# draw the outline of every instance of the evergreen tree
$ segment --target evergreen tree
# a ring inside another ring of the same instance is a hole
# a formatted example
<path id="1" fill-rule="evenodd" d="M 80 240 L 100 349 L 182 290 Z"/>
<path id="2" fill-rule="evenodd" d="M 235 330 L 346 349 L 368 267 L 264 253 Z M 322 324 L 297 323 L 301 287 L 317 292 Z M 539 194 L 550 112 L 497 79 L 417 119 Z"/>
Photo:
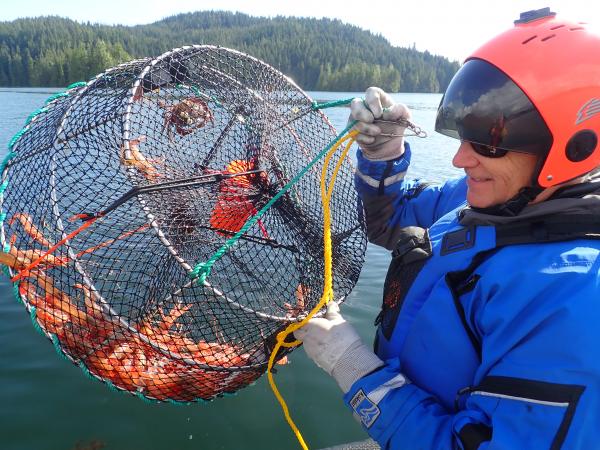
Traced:
<path id="1" fill-rule="evenodd" d="M 283 17 L 268 18 L 254 17 L 239 13 L 208 11 L 173 16 L 152 24 L 129 27 L 79 23 L 59 17 L 45 17 L 21 19 L 10 22 L 0 22 L 0 86 L 63 86 L 75 81 L 85 81 L 110 67 L 132 59 L 158 55 L 172 48 L 192 44 L 209 44 L 234 48 L 263 60 L 294 79 L 304 90 L 361 91 L 370 85 L 378 85 L 391 92 L 443 92 L 459 65 L 443 57 L 417 51 L 414 45 L 410 48 L 394 47 L 384 38 L 338 20 Z"/>

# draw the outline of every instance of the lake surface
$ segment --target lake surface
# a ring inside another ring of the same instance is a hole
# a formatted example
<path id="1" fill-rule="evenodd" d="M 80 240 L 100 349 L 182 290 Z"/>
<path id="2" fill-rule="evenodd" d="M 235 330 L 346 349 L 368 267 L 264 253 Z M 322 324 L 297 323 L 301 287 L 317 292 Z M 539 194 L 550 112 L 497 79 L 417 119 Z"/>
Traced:
<path id="1" fill-rule="evenodd" d="M 104 384 L 86 377 L 80 369 L 58 355 L 50 341 L 35 330 L 24 307 L 14 298 L 8 277 L 0 275 L 0 448 L 6 450 L 79 449 L 135 450 L 300 449 L 264 376 L 255 384 L 233 395 L 208 403 L 183 406 L 145 402 L 128 394 L 112 391 Z M 301 349 L 290 355 L 291 364 L 279 366 L 276 381 L 295 421 L 310 448 L 315 449 L 367 438 L 342 402 L 341 394 L 335 382 L 309 360 Z M 413 109 L 413 121 L 429 133 L 426 139 L 409 138 L 413 151 L 413 161 L 409 176 L 438 181 L 461 173 L 450 164 L 458 142 L 433 132 L 436 109 L 441 98 L 440 94 L 396 94 L 395 98 Z M 370 245 L 358 284 L 341 309 L 345 317 L 354 324 L 366 342 L 371 342 L 374 333 L 373 321 L 379 310 L 383 282 L 389 261 L 388 251 Z M 0 89 L 0 158 L 6 154 L 8 142 L 22 126 L 27 116 L 39 107 L 56 89 Z M 345 127 L 349 109 L 340 107 L 324 110 L 338 131 Z M 321 102 L 363 95 L 359 93 L 310 92 L 310 97 Z"/>

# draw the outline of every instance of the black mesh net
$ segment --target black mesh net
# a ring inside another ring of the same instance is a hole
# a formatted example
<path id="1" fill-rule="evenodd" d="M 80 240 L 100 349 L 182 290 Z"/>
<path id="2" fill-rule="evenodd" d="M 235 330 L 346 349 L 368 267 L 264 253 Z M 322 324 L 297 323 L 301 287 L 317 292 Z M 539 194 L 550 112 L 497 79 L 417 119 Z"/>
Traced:
<path id="1" fill-rule="evenodd" d="M 118 388 L 156 400 L 190 401 L 212 398 L 248 385 L 264 372 L 277 333 L 318 304 L 323 288 L 323 215 L 319 187 L 321 160 L 282 196 L 214 264 L 205 280 L 193 270 L 210 258 L 334 138 L 335 131 L 322 112 L 314 108 L 311 99 L 289 79 L 261 61 L 232 50 L 209 46 L 190 46 L 169 52 L 156 59 L 137 60 L 113 68 L 46 105 L 16 142 L 2 176 L 8 186 L 1 197 L 3 253 L 0 260 L 9 268 L 21 297 L 36 323 L 64 354 L 90 374 Z M 334 293 L 340 302 L 354 286 L 362 266 L 366 244 L 360 203 L 352 185 L 352 167 L 344 162 L 331 199 Z M 277 358 L 285 359 L 286 348 Z"/>

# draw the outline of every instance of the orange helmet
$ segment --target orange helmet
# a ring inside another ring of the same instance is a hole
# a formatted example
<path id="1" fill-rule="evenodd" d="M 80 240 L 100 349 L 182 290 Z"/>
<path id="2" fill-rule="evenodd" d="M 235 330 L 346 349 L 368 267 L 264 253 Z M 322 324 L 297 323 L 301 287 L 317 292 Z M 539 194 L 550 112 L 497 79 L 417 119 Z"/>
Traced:
<path id="1" fill-rule="evenodd" d="M 449 85 L 440 104 L 436 121 L 436 131 L 452 137 L 495 148 L 539 155 L 538 169 L 534 183 L 543 188 L 553 186 L 583 175 L 600 165 L 600 151 L 597 134 L 600 130 L 600 37 L 587 30 L 583 23 L 558 20 L 549 8 L 522 13 L 514 27 L 491 40 L 468 57 Z"/>

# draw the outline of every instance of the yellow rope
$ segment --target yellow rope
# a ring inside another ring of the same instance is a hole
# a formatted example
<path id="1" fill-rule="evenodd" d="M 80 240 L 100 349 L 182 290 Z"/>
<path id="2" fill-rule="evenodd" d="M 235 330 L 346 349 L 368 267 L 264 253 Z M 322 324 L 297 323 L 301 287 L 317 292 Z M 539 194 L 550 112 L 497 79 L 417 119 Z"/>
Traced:
<path id="1" fill-rule="evenodd" d="M 324 229 L 324 284 L 322 296 L 318 303 L 302 321 L 290 324 L 286 329 L 277 334 L 276 343 L 269 359 L 267 370 L 268 381 L 274 394 L 281 406 L 286 420 L 296 436 L 303 449 L 309 450 L 300 432 L 291 417 L 286 403 L 280 393 L 273 378 L 272 369 L 276 355 L 281 347 L 296 347 L 301 341 L 285 342 L 286 337 L 303 326 L 324 306 L 333 298 L 332 259 L 331 224 L 330 202 L 336 177 L 347 154 L 354 141 L 358 131 L 352 130 L 332 147 L 327 154 L 322 167 L 320 184 L 321 190 L 321 198 L 323 207 Z M 345 141 L 347 143 L 336 164 L 328 186 L 326 186 L 327 172 L 331 159 L 337 150 Z"/>

